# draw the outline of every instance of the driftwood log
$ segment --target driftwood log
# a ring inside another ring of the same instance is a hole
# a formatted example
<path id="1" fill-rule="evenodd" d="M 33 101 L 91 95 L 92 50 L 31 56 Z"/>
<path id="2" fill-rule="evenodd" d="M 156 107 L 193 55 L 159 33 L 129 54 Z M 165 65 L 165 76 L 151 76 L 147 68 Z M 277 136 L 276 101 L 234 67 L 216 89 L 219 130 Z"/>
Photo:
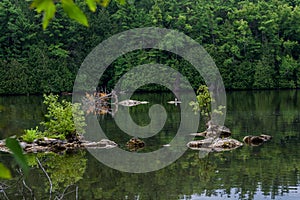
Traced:
<path id="1" fill-rule="evenodd" d="M 72 151 L 82 149 L 94 148 L 104 149 L 108 149 L 113 148 L 119 146 L 114 142 L 112 141 L 107 139 L 103 139 L 97 142 L 87 141 L 83 140 L 71 141 L 72 142 L 65 140 L 55 139 L 44 137 L 44 138 L 36 140 L 35 141 L 31 143 L 27 143 L 23 141 L 20 141 L 20 145 L 24 151 L 24 152 L 29 153 L 50 152 L 54 152 L 59 153 L 57 152 Z M 6 146 L 5 144 L 5 140 L 0 140 L 0 151 L 5 152 L 9 152 L 9 150 Z"/>

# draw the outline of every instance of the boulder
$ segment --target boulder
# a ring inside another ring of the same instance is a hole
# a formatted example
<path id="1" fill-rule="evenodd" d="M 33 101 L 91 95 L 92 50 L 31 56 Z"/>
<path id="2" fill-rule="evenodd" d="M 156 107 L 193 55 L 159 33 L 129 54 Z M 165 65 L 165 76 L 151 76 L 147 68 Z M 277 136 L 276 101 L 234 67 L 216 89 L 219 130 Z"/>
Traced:
<path id="1" fill-rule="evenodd" d="M 230 129 L 225 126 L 217 125 L 213 124 L 212 121 L 210 121 L 206 124 L 207 128 L 205 131 L 204 131 L 200 133 L 193 133 L 190 135 L 197 136 L 208 138 L 226 138 L 231 136 L 231 132 Z"/>
<path id="2" fill-rule="evenodd" d="M 145 142 L 137 138 L 131 138 L 126 144 L 126 145 L 130 151 L 136 151 L 144 147 L 145 146 Z"/>
<path id="3" fill-rule="evenodd" d="M 257 146 L 261 145 L 266 142 L 272 139 L 272 136 L 263 134 L 262 134 L 258 136 L 251 136 L 253 135 L 245 136 L 243 139 L 244 143 L 245 143 L 251 146 Z"/>

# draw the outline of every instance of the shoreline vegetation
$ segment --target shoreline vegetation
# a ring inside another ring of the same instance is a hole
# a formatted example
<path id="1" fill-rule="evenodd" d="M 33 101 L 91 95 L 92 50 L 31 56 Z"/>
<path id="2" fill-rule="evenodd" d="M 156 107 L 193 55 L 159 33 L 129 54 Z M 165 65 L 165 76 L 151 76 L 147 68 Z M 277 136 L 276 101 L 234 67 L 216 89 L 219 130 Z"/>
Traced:
<path id="1" fill-rule="evenodd" d="M 260 1 L 238 0 L 228 1 L 211 1 L 207 0 L 193 1 L 181 1 L 143 0 L 121 5 L 113 0 L 107 8 L 99 7 L 94 13 L 90 12 L 84 2 L 78 2 L 78 6 L 86 13 L 90 26 L 87 28 L 67 18 L 62 9 L 58 6 L 55 19 L 50 22 L 46 30 L 42 30 L 41 23 L 41 15 L 29 9 L 30 1 L 4 0 L 0 2 L 0 24 L 1 28 L 0 49 L 0 94 L 37 94 L 71 92 L 76 75 L 81 64 L 90 51 L 104 40 L 117 33 L 138 27 L 162 27 L 177 30 L 187 35 L 202 45 L 207 52 L 212 56 L 220 72 L 227 90 L 254 89 L 273 89 L 300 88 L 299 42 L 300 28 L 300 8 L 297 2 L 284 0 Z M 200 74 L 196 73 L 191 65 L 176 55 L 158 50 L 136 50 L 117 59 L 110 65 L 99 81 L 99 87 L 111 90 L 118 80 L 133 67 L 144 64 L 155 63 L 165 64 L 177 70 L 186 77 L 195 89 L 204 82 Z M 145 86 L 142 90 L 149 91 L 158 91 L 162 89 L 158 86 L 152 87 Z"/>

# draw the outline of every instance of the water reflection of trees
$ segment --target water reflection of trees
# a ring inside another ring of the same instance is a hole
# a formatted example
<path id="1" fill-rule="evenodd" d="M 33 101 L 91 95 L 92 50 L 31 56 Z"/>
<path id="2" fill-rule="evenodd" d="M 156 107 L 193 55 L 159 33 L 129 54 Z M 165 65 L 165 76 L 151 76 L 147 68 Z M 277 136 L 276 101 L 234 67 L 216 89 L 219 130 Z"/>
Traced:
<path id="1" fill-rule="evenodd" d="M 281 148 L 277 148 L 271 144 L 271 147 L 264 146 L 260 147 L 247 147 L 231 152 L 227 152 L 215 154 L 211 154 L 207 157 L 203 159 L 199 159 L 196 152 L 188 152 L 179 160 L 166 168 L 158 171 L 145 174 L 131 174 L 119 172 L 102 165 L 95 160 L 91 158 L 88 165 L 97 167 L 88 168 L 84 178 L 79 183 L 79 188 L 82 190 L 81 197 L 87 199 L 94 199 L 98 197 L 101 199 L 123 199 L 127 196 L 130 199 L 135 199 L 138 195 L 140 199 L 177 199 L 181 196 L 185 195 L 185 197 L 194 194 L 204 194 L 207 196 L 212 196 L 217 195 L 221 190 L 224 196 L 236 195 L 241 199 L 252 199 L 259 189 L 266 196 L 272 197 L 288 193 L 290 188 L 299 184 L 299 173 L 300 161 L 291 155 L 292 158 L 286 158 L 283 152 L 279 152 Z M 300 153 L 295 146 L 291 150 L 296 150 L 294 156 Z M 93 188 L 91 191 L 87 188 Z"/>
<path id="2" fill-rule="evenodd" d="M 66 187 L 70 184 L 69 192 L 78 189 L 78 199 L 130 199 L 169 199 L 188 198 L 195 194 L 209 196 L 223 195 L 223 197 L 233 196 L 237 199 L 254 199 L 255 195 L 260 192 L 268 198 L 273 198 L 293 191 L 300 184 L 300 159 L 298 155 L 300 154 L 299 114 L 297 102 L 300 94 L 296 91 L 268 91 L 266 92 L 235 92 L 228 95 L 228 111 L 226 125 L 232 129 L 234 137 L 241 139 L 246 135 L 266 133 L 274 136 L 271 141 L 259 147 L 245 146 L 230 152 L 214 153 L 202 159 L 198 159 L 198 152 L 189 150 L 176 162 L 161 170 L 144 174 L 135 174 L 123 173 L 107 167 L 100 163 L 88 153 L 76 155 L 46 157 L 40 158 L 43 165 L 48 171 L 50 177 L 55 183 L 55 195 L 62 194 Z M 25 179 L 26 184 L 40 197 L 48 197 L 49 185 L 47 178 L 40 168 L 35 167 L 31 171 L 30 176 Z M 8 181 L 0 183 L 7 185 L 5 192 L 10 199 L 15 199 L 15 193 L 20 194 L 16 197 L 21 197 L 25 193 L 30 200 L 30 193 L 22 183 L 22 176 L 16 172 L 13 182 Z M 146 107 L 135 107 L 132 111 L 133 115 Z M 75 197 L 75 192 L 71 194 L 64 199 Z M 153 142 L 159 141 L 159 136 Z M 0 192 L 0 198 L 4 197 Z M 112 126 L 110 123 L 105 125 Z M 112 136 L 117 138 L 119 135 Z"/>
<path id="3" fill-rule="evenodd" d="M 211 154 L 207 157 L 203 159 L 198 159 L 196 152 L 188 152 L 179 160 L 175 163 L 159 171 L 146 174 L 128 174 L 115 171 L 102 166 L 100 171 L 92 171 L 86 172 L 92 174 L 100 174 L 99 180 L 93 180 L 94 188 L 101 188 L 102 193 L 97 193 L 97 189 L 93 192 L 101 196 L 101 199 L 110 199 L 112 198 L 121 199 L 127 196 L 131 199 L 138 196 L 142 199 L 177 199 L 184 196 L 187 198 L 189 195 L 196 194 L 208 196 L 221 195 L 225 197 L 234 196 L 239 199 L 254 199 L 255 195 L 260 192 L 269 198 L 286 194 L 290 192 L 299 185 L 300 177 L 299 171 L 300 167 L 300 160 L 298 157 L 300 151 L 298 147 L 300 142 L 299 126 L 300 120 L 297 102 L 300 94 L 296 91 L 259 91 L 255 92 L 235 92 L 228 95 L 228 113 L 226 123 L 232 130 L 234 136 L 241 140 L 245 135 L 266 133 L 273 136 L 272 140 L 264 145 L 259 147 L 252 147 L 246 146 L 231 152 L 226 152 L 215 154 Z M 92 198 L 93 194 L 86 193 L 82 196 Z M 89 184 L 87 179 L 86 182 L 80 182 L 80 184 Z"/>
<path id="4" fill-rule="evenodd" d="M 78 194 L 78 189 L 77 182 L 83 178 L 83 175 L 86 169 L 86 160 L 84 151 L 76 152 L 76 153 L 60 155 L 52 153 L 34 154 L 28 154 L 27 159 L 31 168 L 29 175 L 25 176 L 18 168 L 15 172 L 13 180 L 5 181 L 0 183 L 6 185 L 6 188 L 2 192 L 2 197 L 0 191 L 0 200 L 3 196 L 6 199 L 74 199 Z"/>
<path id="5" fill-rule="evenodd" d="M 199 159 L 196 151 L 189 151 L 177 161 L 166 168 L 157 171 L 144 174 L 133 174 L 120 172 L 105 166 L 100 163 L 88 154 L 81 153 L 62 156 L 53 154 L 45 156 L 39 158 L 50 177 L 53 185 L 53 197 L 57 196 L 62 194 L 66 188 L 73 193 L 66 195 L 66 199 L 72 198 L 76 196 L 76 189 L 77 187 L 79 199 L 123 199 L 127 197 L 129 199 L 136 199 L 137 195 L 141 199 L 177 199 L 184 196 L 187 197 L 196 194 L 208 196 L 213 196 L 222 194 L 224 197 L 233 195 L 242 199 L 253 199 L 258 190 L 261 190 L 263 194 L 269 197 L 273 197 L 287 193 L 295 186 L 299 185 L 299 179 L 300 159 L 294 155 L 299 155 L 300 151 L 298 147 L 299 143 L 288 143 L 285 149 L 277 145 L 275 141 L 266 145 L 258 147 L 244 147 L 231 152 L 227 152 L 211 154 L 203 159 Z M 43 171 L 36 167 L 32 169 L 29 177 L 25 178 L 26 185 L 34 191 L 36 199 L 44 198 L 49 196 L 49 182 Z M 19 191 L 19 197 L 25 194 L 29 198 L 30 192 L 25 187 L 22 182 L 22 175 L 15 179 L 15 188 L 9 188 L 5 191 L 10 200 Z M 13 184 L 6 182 L 6 185 L 13 185 Z M 33 161 L 34 165 L 34 159 L 28 159 Z"/>

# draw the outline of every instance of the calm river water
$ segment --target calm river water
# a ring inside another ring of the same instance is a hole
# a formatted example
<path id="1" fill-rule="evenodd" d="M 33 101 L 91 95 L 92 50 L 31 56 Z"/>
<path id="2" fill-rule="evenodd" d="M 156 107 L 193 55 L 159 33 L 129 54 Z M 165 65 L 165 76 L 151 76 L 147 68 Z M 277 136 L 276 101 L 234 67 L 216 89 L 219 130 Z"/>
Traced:
<path id="1" fill-rule="evenodd" d="M 227 93 L 227 113 L 225 125 L 231 129 L 233 137 L 241 141 L 247 135 L 269 134 L 274 138 L 269 142 L 257 147 L 244 146 L 233 151 L 218 153 L 211 153 L 200 160 L 198 151 L 189 150 L 174 163 L 158 171 L 140 174 L 125 173 L 112 169 L 101 163 L 86 151 L 63 155 L 51 154 L 31 154 L 27 156 L 31 168 L 29 176 L 24 177 L 9 154 L 0 153 L 0 161 L 11 169 L 14 177 L 12 180 L 0 180 L 0 199 L 119 199 L 159 199 L 163 200 L 174 199 L 206 199 L 210 200 L 223 199 L 274 199 L 293 200 L 300 199 L 300 91 L 294 90 L 283 90 L 279 91 L 236 91 Z M 0 97 L 0 139 L 16 134 L 21 135 L 23 129 L 34 127 L 42 120 L 45 109 L 42 104 L 42 97 L 30 96 Z M 130 109 L 133 120 L 142 125 L 149 123 L 148 108 L 153 103 L 162 103 L 168 113 L 168 118 L 165 126 L 159 134 L 146 140 L 146 147 L 138 152 L 150 151 L 161 148 L 163 144 L 169 143 L 176 133 L 180 122 L 180 107 L 165 103 L 175 97 L 171 94 L 159 94 L 151 93 L 134 95 L 134 99 L 150 101 L 150 105 L 139 105 Z M 99 116 L 100 125 L 109 138 L 117 142 L 122 148 L 126 149 L 125 144 L 131 137 L 125 134 L 119 129 L 110 115 Z M 36 157 L 40 161 L 45 172 L 38 166 Z M 204 129 L 204 123 L 199 126 L 199 131 Z"/>

